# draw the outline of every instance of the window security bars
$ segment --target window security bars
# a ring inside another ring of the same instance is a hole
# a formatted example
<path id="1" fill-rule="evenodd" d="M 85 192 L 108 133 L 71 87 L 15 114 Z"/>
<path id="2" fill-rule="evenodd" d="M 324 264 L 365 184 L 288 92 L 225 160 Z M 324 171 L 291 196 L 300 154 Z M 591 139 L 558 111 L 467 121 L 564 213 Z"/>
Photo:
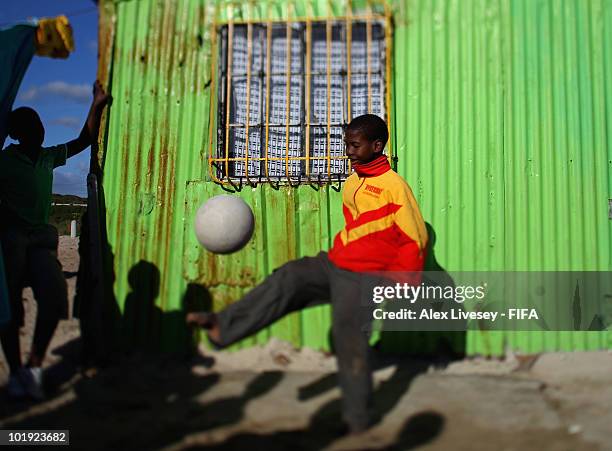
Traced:
<path id="1" fill-rule="evenodd" d="M 298 183 L 308 181 L 327 182 L 346 178 L 350 172 L 350 164 L 344 154 L 343 128 L 352 118 L 369 112 L 385 118 L 388 92 L 386 84 L 389 71 L 388 43 L 385 38 L 385 17 L 374 16 L 365 18 L 256 23 L 229 23 L 218 28 L 218 97 L 216 146 L 209 158 L 212 179 L 218 182 L 244 181 L 251 183 L 266 181 L 285 181 Z"/>

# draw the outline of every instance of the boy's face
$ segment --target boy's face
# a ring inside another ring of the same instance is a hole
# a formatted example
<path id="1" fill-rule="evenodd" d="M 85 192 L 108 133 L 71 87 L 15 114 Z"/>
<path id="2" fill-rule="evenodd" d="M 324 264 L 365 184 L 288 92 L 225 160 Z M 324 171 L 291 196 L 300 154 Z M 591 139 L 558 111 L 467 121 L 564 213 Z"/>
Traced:
<path id="1" fill-rule="evenodd" d="M 30 130 L 32 130 L 28 137 L 27 143 L 35 147 L 41 147 L 44 141 L 45 133 L 45 129 L 40 119 L 36 114 L 36 118 L 32 121 Z"/>
<path id="2" fill-rule="evenodd" d="M 365 135 L 360 130 L 349 130 L 346 131 L 344 139 L 345 143 L 345 152 L 352 164 L 363 164 L 368 163 L 373 160 L 382 153 L 383 149 L 382 141 L 378 140 L 373 141 L 369 141 Z"/>

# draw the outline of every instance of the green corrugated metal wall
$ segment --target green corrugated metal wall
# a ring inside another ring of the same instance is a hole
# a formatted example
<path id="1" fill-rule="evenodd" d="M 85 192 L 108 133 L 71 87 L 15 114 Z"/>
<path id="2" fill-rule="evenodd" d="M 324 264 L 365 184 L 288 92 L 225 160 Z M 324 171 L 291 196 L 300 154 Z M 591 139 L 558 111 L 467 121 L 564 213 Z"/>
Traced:
<path id="1" fill-rule="evenodd" d="M 612 0 L 457 0 L 451 1 L 399 0 L 392 3 L 394 24 L 393 111 L 392 133 L 400 172 L 413 187 L 425 217 L 437 232 L 436 256 L 446 270 L 609 270 L 611 265 L 610 226 L 607 207 L 612 159 L 607 139 L 612 133 Z M 114 293 L 121 308 L 127 303 L 155 306 L 136 318 L 146 342 L 168 350 L 182 338 L 182 304 L 195 283 L 205 286 L 219 309 L 287 260 L 328 248 L 342 223 L 340 193 L 334 189 L 247 187 L 239 193 L 254 209 L 258 223 L 254 240 L 240 253 L 217 258 L 199 249 L 192 232 L 193 213 L 203 200 L 225 191 L 207 180 L 206 162 L 210 103 L 210 36 L 213 17 L 248 16 L 264 19 L 286 15 L 285 2 L 238 4 L 230 7 L 228 2 L 130 0 L 113 3 L 108 0 L 101 5 L 102 15 L 115 15 L 112 57 L 108 70 L 114 102 L 109 118 L 104 173 L 109 243 L 114 256 L 115 281 Z M 612 347 L 612 336 L 607 333 L 468 333 L 467 353 L 499 354 L 508 346 L 530 353 L 550 349 L 590 349 Z M 265 341 L 272 335 L 315 348 L 328 346 L 329 309 L 322 307 L 287 317 L 242 345 Z M 397 335 L 391 349 L 427 350 L 434 340 L 423 333 L 407 336 Z M 326 16 L 328 2 L 296 1 L 296 15 Z M 333 1 L 334 14 L 344 14 L 345 4 Z"/>
<path id="2" fill-rule="evenodd" d="M 503 1 L 435 1 L 407 2 L 396 21 L 395 81 L 397 94 L 402 93 L 396 108 L 397 127 L 401 172 L 415 188 L 424 213 L 438 233 L 437 253 L 447 270 L 609 270 L 611 261 L 610 232 L 607 203 L 610 192 L 610 151 L 607 138 L 612 130 L 612 1 L 507 0 Z M 498 353 L 508 346 L 528 352 L 556 349 L 586 349 L 612 347 L 611 335 L 604 333 L 522 333 L 468 335 L 468 353 Z"/>

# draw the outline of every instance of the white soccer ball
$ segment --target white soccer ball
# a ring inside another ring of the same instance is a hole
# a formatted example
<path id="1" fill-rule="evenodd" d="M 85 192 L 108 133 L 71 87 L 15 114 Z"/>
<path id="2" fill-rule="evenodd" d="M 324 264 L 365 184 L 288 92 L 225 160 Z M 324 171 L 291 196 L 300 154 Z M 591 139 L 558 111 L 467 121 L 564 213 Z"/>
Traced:
<path id="1" fill-rule="evenodd" d="M 211 252 L 219 254 L 227 254 L 235 252 L 244 247 L 252 237 L 254 229 L 254 216 L 252 210 L 246 202 L 237 196 L 225 195 L 218 195 L 209 199 L 201 205 L 197 211 L 194 223 L 195 232 L 198 242 L 205 248 Z"/>

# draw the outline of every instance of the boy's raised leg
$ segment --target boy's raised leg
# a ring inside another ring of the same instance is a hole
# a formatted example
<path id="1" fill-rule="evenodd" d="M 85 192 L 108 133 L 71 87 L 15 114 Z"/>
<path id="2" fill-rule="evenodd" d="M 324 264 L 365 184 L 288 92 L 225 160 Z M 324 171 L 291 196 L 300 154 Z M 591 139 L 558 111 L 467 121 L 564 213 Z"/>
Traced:
<path id="1" fill-rule="evenodd" d="M 330 297 L 329 284 L 329 273 L 332 266 L 327 257 L 327 253 L 321 252 L 315 257 L 307 257 L 289 262 L 277 269 L 260 284 L 248 293 L 241 299 L 217 314 L 209 314 L 195 313 L 187 316 L 187 321 L 201 326 L 212 331 L 209 335 L 213 342 L 220 347 L 228 346 L 255 333 L 291 312 L 323 303 L 328 302 Z"/>

